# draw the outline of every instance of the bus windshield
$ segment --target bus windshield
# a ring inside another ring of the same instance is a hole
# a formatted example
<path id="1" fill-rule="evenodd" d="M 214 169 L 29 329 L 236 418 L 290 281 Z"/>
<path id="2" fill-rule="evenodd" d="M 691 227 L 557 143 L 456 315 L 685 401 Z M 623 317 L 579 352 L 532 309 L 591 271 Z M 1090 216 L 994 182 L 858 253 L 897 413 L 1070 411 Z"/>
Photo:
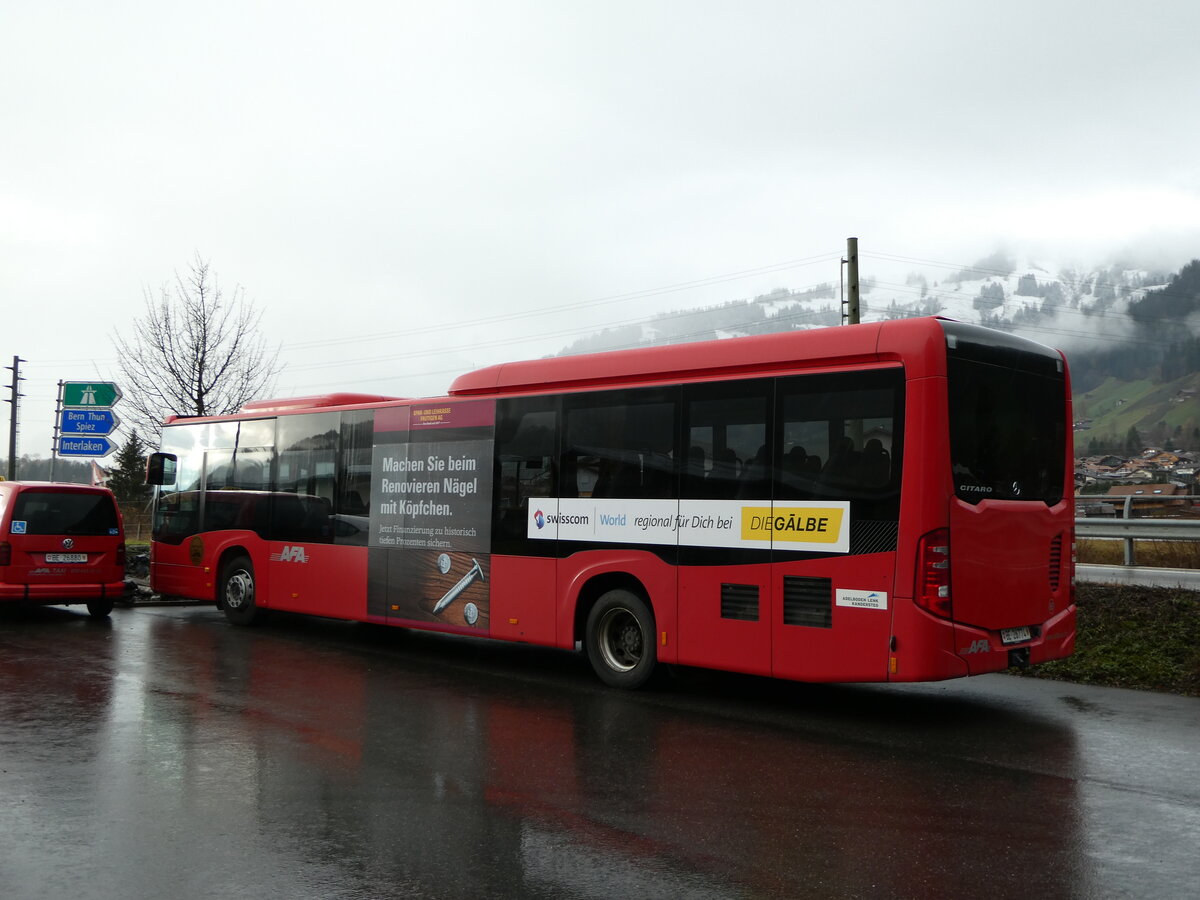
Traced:
<path id="1" fill-rule="evenodd" d="M 947 337 L 950 447 L 956 496 L 972 505 L 986 499 L 1039 501 L 1051 506 L 1058 503 L 1063 497 L 1065 456 L 1066 414 L 1064 403 L 1065 375 L 1061 357 L 1055 351 L 995 331 L 954 322 L 942 322 Z"/>

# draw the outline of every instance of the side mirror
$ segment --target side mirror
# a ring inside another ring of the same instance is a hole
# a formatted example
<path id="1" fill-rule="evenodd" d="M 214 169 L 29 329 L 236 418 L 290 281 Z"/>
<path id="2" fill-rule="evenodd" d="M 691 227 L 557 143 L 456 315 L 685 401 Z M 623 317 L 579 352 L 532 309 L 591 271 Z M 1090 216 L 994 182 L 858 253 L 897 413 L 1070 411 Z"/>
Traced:
<path id="1" fill-rule="evenodd" d="M 177 458 L 175 454 L 156 452 L 147 457 L 145 483 L 153 485 L 174 485 L 176 480 Z"/>

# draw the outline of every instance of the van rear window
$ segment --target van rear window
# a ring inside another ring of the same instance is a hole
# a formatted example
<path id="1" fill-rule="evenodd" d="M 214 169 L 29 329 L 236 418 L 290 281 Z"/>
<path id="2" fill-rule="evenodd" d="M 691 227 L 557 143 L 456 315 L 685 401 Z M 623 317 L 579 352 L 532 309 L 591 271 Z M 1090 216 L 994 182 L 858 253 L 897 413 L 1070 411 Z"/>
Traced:
<path id="1" fill-rule="evenodd" d="M 23 491 L 17 497 L 12 516 L 13 529 L 19 523 L 23 523 L 23 533 L 37 535 L 118 535 L 119 527 L 115 505 L 109 495 L 85 492 Z"/>

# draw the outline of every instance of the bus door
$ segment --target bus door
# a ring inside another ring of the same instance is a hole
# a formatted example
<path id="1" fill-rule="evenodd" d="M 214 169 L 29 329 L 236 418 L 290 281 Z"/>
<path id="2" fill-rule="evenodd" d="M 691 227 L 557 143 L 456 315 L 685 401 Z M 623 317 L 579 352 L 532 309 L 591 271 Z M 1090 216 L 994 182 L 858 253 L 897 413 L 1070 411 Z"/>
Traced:
<path id="1" fill-rule="evenodd" d="M 162 434 L 164 454 L 175 457 L 175 465 L 169 480 L 158 488 L 152 533 L 151 586 L 157 593 L 168 596 L 179 596 L 205 600 L 213 598 L 212 578 L 207 578 L 202 568 L 204 543 L 200 537 L 205 461 L 204 438 L 207 432 L 204 425 L 167 427 Z"/>
<path id="2" fill-rule="evenodd" d="M 899 515 L 903 388 L 903 369 L 897 368 L 799 376 L 779 380 L 770 511 L 757 536 L 771 537 L 771 563 L 773 675 L 796 680 L 850 681 L 886 679 L 891 624 Z"/>
<path id="3" fill-rule="evenodd" d="M 544 644 L 558 643 L 557 543 L 545 518 L 557 493 L 556 460 L 559 411 L 556 397 L 531 397 L 497 400 L 492 491 L 490 617 L 490 634 L 494 637 Z"/>
<path id="4" fill-rule="evenodd" d="M 273 463 L 268 553 L 270 576 L 267 606 L 296 612 L 334 614 L 334 600 L 350 593 L 349 577 L 356 569 L 344 556 L 335 552 L 336 503 L 338 487 L 338 444 L 342 418 L 338 412 L 326 412 L 279 417 L 276 426 L 276 450 Z"/>
<path id="5" fill-rule="evenodd" d="M 776 614 L 770 589 L 770 545 L 748 546 L 741 539 L 741 509 L 745 503 L 768 495 L 770 478 L 764 478 L 774 384 L 770 378 L 739 381 L 684 386 L 683 445 L 685 457 L 681 473 L 679 551 L 678 585 L 679 659 L 680 663 L 766 675 L 771 673 L 772 622 Z"/>

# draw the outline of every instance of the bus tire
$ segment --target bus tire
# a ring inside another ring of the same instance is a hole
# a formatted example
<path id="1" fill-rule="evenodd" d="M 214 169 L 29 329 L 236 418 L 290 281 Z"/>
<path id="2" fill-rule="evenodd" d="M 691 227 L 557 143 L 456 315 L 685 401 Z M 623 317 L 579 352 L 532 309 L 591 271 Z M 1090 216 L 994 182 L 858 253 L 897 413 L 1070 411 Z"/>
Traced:
<path id="1" fill-rule="evenodd" d="M 109 617 L 115 605 L 113 598 L 96 598 L 87 601 L 86 604 L 89 615 L 93 618 L 97 619 L 101 619 Z"/>
<path id="2" fill-rule="evenodd" d="M 229 560 L 222 569 L 219 584 L 219 596 L 224 613 L 228 621 L 236 625 L 251 625 L 259 618 L 260 609 L 255 602 L 255 582 L 253 566 L 251 560 L 242 554 Z"/>
<path id="3" fill-rule="evenodd" d="M 603 594 L 591 609 L 587 619 L 585 644 L 591 665 L 602 681 L 613 687 L 632 690 L 643 687 L 653 674 L 656 664 L 655 626 L 653 616 L 646 602 L 635 593 L 622 589 L 614 589 Z"/>

